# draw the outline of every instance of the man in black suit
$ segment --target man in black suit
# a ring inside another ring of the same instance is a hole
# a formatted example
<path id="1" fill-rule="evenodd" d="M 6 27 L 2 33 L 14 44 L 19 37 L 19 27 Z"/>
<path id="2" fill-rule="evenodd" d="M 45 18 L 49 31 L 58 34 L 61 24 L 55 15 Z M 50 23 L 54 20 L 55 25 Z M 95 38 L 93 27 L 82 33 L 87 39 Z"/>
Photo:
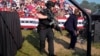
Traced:
<path id="1" fill-rule="evenodd" d="M 75 47 L 75 45 L 77 41 L 77 16 L 75 14 L 74 12 L 74 14 L 70 14 L 69 18 L 67 19 L 64 25 L 65 29 L 68 31 L 71 36 L 70 44 L 69 45 L 68 49 L 74 49 Z"/>

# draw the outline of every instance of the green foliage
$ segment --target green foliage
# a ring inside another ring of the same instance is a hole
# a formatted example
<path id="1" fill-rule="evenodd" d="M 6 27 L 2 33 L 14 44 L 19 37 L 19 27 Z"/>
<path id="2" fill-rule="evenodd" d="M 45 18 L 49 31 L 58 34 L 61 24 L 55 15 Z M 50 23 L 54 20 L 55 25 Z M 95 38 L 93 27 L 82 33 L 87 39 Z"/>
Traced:
<path id="1" fill-rule="evenodd" d="M 94 12 L 98 9 L 100 9 L 100 4 L 96 4 L 95 2 L 90 2 L 90 4 L 87 0 L 83 0 L 81 4 L 79 5 L 83 8 L 86 8 L 92 10 L 90 11 Z"/>

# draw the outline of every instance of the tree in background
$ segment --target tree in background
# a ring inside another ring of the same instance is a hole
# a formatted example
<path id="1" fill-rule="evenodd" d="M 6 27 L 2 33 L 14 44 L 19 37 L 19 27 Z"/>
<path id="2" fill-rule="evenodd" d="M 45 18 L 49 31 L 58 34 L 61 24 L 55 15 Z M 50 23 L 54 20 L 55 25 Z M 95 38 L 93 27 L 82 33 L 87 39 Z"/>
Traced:
<path id="1" fill-rule="evenodd" d="M 90 11 L 94 12 L 98 9 L 100 9 L 100 4 L 96 4 L 95 2 L 88 2 L 87 0 L 83 0 L 82 3 L 79 4 L 83 7 L 81 8 L 86 8 L 92 10 Z"/>

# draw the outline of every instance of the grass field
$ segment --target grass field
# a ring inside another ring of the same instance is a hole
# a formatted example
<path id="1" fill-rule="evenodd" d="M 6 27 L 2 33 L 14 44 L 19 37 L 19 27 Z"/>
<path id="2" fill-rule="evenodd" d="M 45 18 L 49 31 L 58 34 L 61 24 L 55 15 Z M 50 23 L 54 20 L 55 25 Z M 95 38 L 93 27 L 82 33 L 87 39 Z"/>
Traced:
<path id="1" fill-rule="evenodd" d="M 38 50 L 39 48 L 39 44 L 38 46 L 39 41 L 37 35 L 36 37 L 37 34 L 31 30 L 22 30 L 22 34 L 25 39 L 25 40 L 21 49 L 18 51 L 16 56 L 40 56 L 40 54 Z"/>
<path id="2" fill-rule="evenodd" d="M 22 48 L 19 50 L 18 51 L 16 55 L 17 56 L 41 56 L 39 52 L 39 38 L 37 33 L 32 30 L 22 30 L 22 35 L 24 38 L 25 39 L 22 45 Z M 86 56 L 86 50 L 82 51 L 82 49 L 77 48 L 78 51 L 75 53 L 74 54 L 72 50 L 70 50 L 66 49 L 66 47 L 68 43 L 68 42 L 65 41 L 67 40 L 69 40 L 64 37 L 65 36 L 67 32 L 65 31 L 63 31 L 63 32 L 64 36 L 62 36 L 61 37 L 60 33 L 55 31 L 55 37 L 56 35 L 55 41 L 54 45 L 55 43 L 55 51 L 56 49 L 55 53 L 59 56 Z M 100 49 L 100 44 L 93 44 L 92 46 L 96 47 L 96 48 Z M 93 56 L 99 56 L 99 54 L 97 55 L 98 54 L 93 54 Z M 47 46 L 47 44 L 45 45 Z M 47 47 L 46 48 L 47 51 Z"/>

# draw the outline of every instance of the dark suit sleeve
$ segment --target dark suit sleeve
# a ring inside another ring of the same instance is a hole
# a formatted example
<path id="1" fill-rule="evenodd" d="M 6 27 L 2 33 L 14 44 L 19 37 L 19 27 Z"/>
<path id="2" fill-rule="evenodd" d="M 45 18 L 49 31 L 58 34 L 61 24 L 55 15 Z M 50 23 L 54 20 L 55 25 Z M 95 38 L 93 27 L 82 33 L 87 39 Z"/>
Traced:
<path id="1" fill-rule="evenodd" d="M 73 22 L 74 30 L 78 31 L 77 30 L 77 18 L 74 14 L 73 17 Z"/>

